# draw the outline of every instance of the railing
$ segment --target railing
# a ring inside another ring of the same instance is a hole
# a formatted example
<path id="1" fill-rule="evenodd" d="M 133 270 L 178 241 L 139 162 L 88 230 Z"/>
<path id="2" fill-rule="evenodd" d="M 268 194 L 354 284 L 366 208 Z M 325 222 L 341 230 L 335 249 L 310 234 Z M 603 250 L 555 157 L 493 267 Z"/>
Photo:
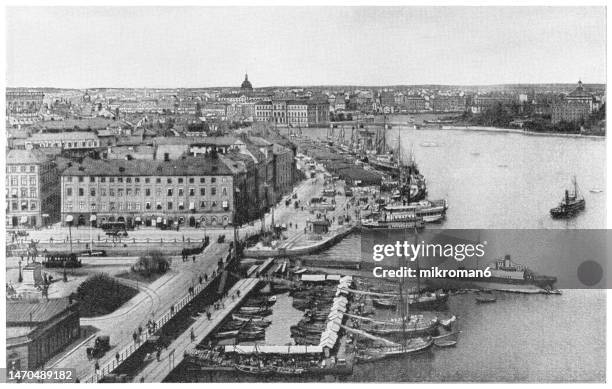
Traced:
<path id="1" fill-rule="evenodd" d="M 160 318 L 155 323 L 154 332 L 144 331 L 144 337 L 139 335 L 138 340 L 133 342 L 119 353 L 119 358 L 115 358 L 83 382 L 88 383 L 96 383 L 106 375 L 111 373 L 144 344 L 152 336 L 175 316 L 207 287 L 216 279 L 212 277 L 206 282 L 199 283 L 194 287 L 192 292 L 189 292 L 176 303 Z M 225 258 L 222 267 L 218 267 L 218 271 L 216 276 L 220 275 L 222 271 L 227 265 L 231 256 L 231 249 Z"/>

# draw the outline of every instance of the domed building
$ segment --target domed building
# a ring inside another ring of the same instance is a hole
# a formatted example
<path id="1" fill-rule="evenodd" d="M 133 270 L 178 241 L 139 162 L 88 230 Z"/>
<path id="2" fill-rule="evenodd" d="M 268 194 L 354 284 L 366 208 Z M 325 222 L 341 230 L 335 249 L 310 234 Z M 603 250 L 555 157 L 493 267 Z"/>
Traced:
<path id="1" fill-rule="evenodd" d="M 248 94 L 251 94 L 253 90 L 253 89 L 252 85 L 248 79 L 248 74 L 245 74 L 245 78 L 241 85 L 241 92 Z"/>

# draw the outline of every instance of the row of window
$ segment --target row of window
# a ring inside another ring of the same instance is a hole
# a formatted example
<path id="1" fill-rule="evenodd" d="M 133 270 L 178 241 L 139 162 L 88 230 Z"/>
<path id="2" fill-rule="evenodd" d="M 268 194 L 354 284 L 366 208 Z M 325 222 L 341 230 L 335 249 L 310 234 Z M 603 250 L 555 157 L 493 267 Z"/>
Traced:
<path id="1" fill-rule="evenodd" d="M 7 166 L 7 170 L 6 168 L 7 173 L 15 173 L 19 171 L 20 172 L 35 172 L 36 170 L 36 166 L 34 165 L 20 165 L 18 170 L 18 167 L 14 165 L 10 165 L 12 166 Z"/>
<path id="2" fill-rule="evenodd" d="M 29 185 L 36 185 L 37 179 L 36 175 L 24 176 L 26 175 L 22 176 L 21 177 L 21 184 L 22 186 Z M 11 186 L 18 186 L 19 184 L 19 176 L 7 176 L 6 179 L 7 187 L 10 183 Z"/>
<path id="3" fill-rule="evenodd" d="M 37 210 L 38 206 L 38 202 L 35 200 L 30 200 L 29 202 L 25 200 L 21 200 L 23 201 L 13 201 L 9 204 L 11 204 L 10 210 L 15 211 L 28 211 Z M 7 211 L 9 210 L 8 203 L 7 201 Z"/>
<path id="4" fill-rule="evenodd" d="M 116 182 L 121 183 L 125 182 L 128 183 L 141 183 L 141 178 L 139 177 L 98 177 L 99 182 L 103 183 L 107 182 L 107 178 L 108 178 L 108 182 L 112 183 Z M 73 177 L 74 176 L 65 176 L 65 182 L 73 182 Z M 86 177 L 82 176 L 74 177 L 77 178 L 78 182 L 85 182 Z M 173 178 L 169 177 L 165 179 L 167 184 L 171 184 L 174 182 Z M 96 176 L 88 176 L 89 182 L 96 182 Z M 182 177 L 177 178 L 177 183 L 181 184 L 185 182 L 185 179 Z M 144 183 L 151 183 L 152 178 L 148 177 L 144 177 Z M 202 184 L 206 182 L 206 177 L 200 177 L 198 182 Z M 217 177 L 210 177 L 210 183 L 217 183 Z M 156 177 L 155 182 L 159 184 L 163 182 L 161 177 Z M 195 177 L 189 177 L 188 180 L 189 183 L 195 183 Z M 227 176 L 220 177 L 222 183 L 227 182 Z"/>
<path id="5" fill-rule="evenodd" d="M 127 211 L 155 210 L 163 211 L 164 210 L 171 211 L 175 209 L 175 202 L 166 202 L 164 207 L 161 201 L 154 204 L 150 202 L 146 202 L 143 204 L 136 202 L 117 202 L 119 203 L 111 202 L 107 203 L 103 203 L 98 206 L 96 203 L 89 204 L 89 210 L 92 211 Z M 186 210 L 209 209 L 217 209 L 220 207 L 227 211 L 229 208 L 229 201 L 224 201 L 220 202 L 214 201 L 199 201 L 199 209 L 193 201 L 186 206 L 184 202 L 178 202 L 176 209 L 180 211 Z M 84 212 L 87 208 L 87 203 L 81 200 L 78 204 L 78 209 Z M 73 201 L 66 201 L 65 206 L 65 211 L 73 211 Z"/>
<path id="6" fill-rule="evenodd" d="M 10 197 L 15 198 L 20 197 L 25 198 L 25 197 L 37 197 L 37 189 L 35 187 L 29 188 L 29 192 L 28 188 L 20 188 L 20 191 L 16 188 L 12 188 L 10 191 Z M 7 196 L 7 198 L 9 193 L 7 188 L 6 192 Z M 28 191 L 30 195 L 28 196 Z"/>
<path id="7" fill-rule="evenodd" d="M 119 198 L 125 196 L 129 197 L 133 195 L 136 196 L 141 196 L 141 189 L 139 188 L 131 189 L 133 188 L 109 188 L 107 193 L 107 188 L 100 188 L 99 192 L 101 197 L 106 197 L 108 192 L 109 196 L 114 197 L 116 194 Z M 175 190 L 174 188 L 167 188 L 166 193 L 166 197 L 174 196 Z M 196 196 L 196 188 L 188 188 L 188 196 Z M 210 187 L 210 196 L 217 196 L 217 187 Z M 228 187 L 221 187 L 221 195 L 225 197 L 228 195 Z M 66 190 L 66 196 L 69 197 L 73 196 L 73 188 L 67 187 Z M 176 193 L 180 196 L 184 196 L 186 191 L 182 188 L 177 188 Z M 206 188 L 202 187 L 198 189 L 200 196 L 206 196 Z M 85 188 L 78 188 L 78 196 L 85 196 Z M 89 196 L 96 196 L 96 188 L 89 188 Z M 152 190 L 151 188 L 145 188 L 144 192 L 147 197 L 151 196 Z M 162 197 L 162 188 L 156 188 L 156 197 Z"/>

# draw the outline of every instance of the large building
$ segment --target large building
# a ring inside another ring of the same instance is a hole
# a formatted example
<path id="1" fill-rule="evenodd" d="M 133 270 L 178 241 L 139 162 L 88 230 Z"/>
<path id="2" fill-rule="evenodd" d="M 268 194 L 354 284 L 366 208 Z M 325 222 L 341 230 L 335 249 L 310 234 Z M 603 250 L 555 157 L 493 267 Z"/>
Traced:
<path id="1" fill-rule="evenodd" d="M 205 157 L 187 157 L 183 159 L 170 161 L 118 160 L 95 160 L 87 159 L 64 170 L 61 176 L 61 206 L 62 220 L 66 220 L 66 216 L 71 215 L 77 225 L 99 224 L 113 221 L 124 222 L 129 226 L 141 224 L 151 226 L 185 224 L 190 226 L 205 225 L 226 225 L 232 222 L 234 209 L 234 192 L 233 173 L 219 158 Z"/>
<path id="2" fill-rule="evenodd" d="M 329 122 L 329 102 L 321 98 L 295 99 L 275 98 L 270 101 L 266 100 L 257 101 L 254 105 L 254 121 L 272 123 L 278 126 L 285 127 L 303 127 L 326 126 Z"/>
<path id="3" fill-rule="evenodd" d="M 402 99 L 401 109 L 411 113 L 423 112 L 427 110 L 427 100 L 423 97 L 419 95 L 404 95 Z"/>
<path id="4" fill-rule="evenodd" d="M 466 98 L 463 96 L 454 95 L 456 96 L 444 96 L 440 95 L 432 99 L 432 108 L 434 112 L 461 112 L 465 111 L 466 107 Z"/>
<path id="5" fill-rule="evenodd" d="M 39 227 L 59 220 L 60 193 L 59 188 L 59 175 L 57 167 L 54 161 L 40 150 L 10 150 L 7 155 L 6 164 L 6 227 L 13 227 L 27 226 L 32 227 Z"/>
<path id="6" fill-rule="evenodd" d="M 551 110 L 551 120 L 554 125 L 562 121 L 569 122 L 578 122 L 588 117 L 594 111 L 594 96 L 586 90 L 581 81 L 579 81 L 577 87 L 564 98 L 553 103 Z"/>
<path id="7" fill-rule="evenodd" d="M 78 305 L 65 298 L 36 302 L 7 300 L 6 307 L 6 333 L 7 337 L 6 350 L 7 369 L 26 370 L 33 370 L 43 365 L 56 354 L 80 337 L 80 327 Z"/>

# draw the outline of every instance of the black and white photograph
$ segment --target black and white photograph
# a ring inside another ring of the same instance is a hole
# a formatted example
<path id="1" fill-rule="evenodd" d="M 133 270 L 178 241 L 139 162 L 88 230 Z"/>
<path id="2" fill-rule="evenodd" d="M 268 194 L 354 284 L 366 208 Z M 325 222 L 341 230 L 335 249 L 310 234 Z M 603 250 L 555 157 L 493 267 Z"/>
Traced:
<path id="1" fill-rule="evenodd" d="M 607 379 L 607 315 L 610 250 L 607 130 L 607 9 L 605 3 L 492 5 L 358 4 L 154 4 L 113 1 L 94 5 L 11 4 L 4 7 L 5 87 L 5 296 L 3 300 L 6 334 L 2 379 L 9 384 L 74 383 L 204 383 L 439 383 L 605 383 Z"/>

